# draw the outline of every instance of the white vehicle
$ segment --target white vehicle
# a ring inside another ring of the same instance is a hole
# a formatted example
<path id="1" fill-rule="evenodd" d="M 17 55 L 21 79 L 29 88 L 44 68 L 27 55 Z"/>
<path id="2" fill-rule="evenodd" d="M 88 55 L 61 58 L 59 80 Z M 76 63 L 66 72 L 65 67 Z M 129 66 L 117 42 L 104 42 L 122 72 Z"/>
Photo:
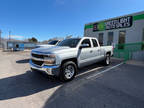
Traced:
<path id="1" fill-rule="evenodd" d="M 61 40 L 55 40 L 48 42 L 48 44 L 36 45 L 36 48 L 49 47 L 56 46 L 59 42 L 60 44 Z"/>
<path id="2" fill-rule="evenodd" d="M 88 37 L 85 37 L 81 38 L 76 38 L 66 39 L 59 43 L 57 46 L 49 48 L 43 48 L 33 49 L 31 53 L 31 57 L 30 64 L 32 71 L 41 71 L 46 73 L 49 75 L 53 75 L 58 76 L 61 80 L 65 81 L 69 81 L 73 79 L 78 71 L 76 70 L 79 68 L 81 68 L 88 65 L 93 64 L 97 62 L 104 61 L 102 62 L 106 65 L 109 65 L 110 63 L 110 59 L 113 54 L 113 47 L 111 46 L 103 46 L 101 47 L 97 39 L 96 38 Z"/>

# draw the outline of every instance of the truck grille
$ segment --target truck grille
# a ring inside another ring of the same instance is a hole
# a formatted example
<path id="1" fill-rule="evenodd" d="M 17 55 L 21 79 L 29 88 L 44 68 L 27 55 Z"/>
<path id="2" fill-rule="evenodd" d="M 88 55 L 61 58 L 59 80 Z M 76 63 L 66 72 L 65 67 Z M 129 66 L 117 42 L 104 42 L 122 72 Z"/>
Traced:
<path id="1" fill-rule="evenodd" d="M 41 65 L 45 62 L 41 61 L 33 60 L 32 58 L 32 62 L 37 65 L 39 66 L 43 66 Z"/>
<path id="2" fill-rule="evenodd" d="M 43 59 L 44 57 L 44 55 L 34 54 L 32 52 L 32 57 L 39 58 Z"/>

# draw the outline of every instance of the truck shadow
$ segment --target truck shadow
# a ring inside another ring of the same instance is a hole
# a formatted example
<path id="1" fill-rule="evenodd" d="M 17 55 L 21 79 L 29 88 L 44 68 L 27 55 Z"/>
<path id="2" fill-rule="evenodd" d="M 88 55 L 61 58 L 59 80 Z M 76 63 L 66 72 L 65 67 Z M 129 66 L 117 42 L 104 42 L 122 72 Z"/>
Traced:
<path id="1" fill-rule="evenodd" d="M 41 91 L 50 89 L 63 84 L 63 83 L 58 80 L 58 78 L 50 77 L 50 76 L 37 72 L 39 73 L 30 72 L 32 71 L 27 71 L 26 73 L 10 77 L 6 78 L 0 79 L 0 100 L 5 100 L 14 98 L 27 96 L 37 93 Z M 81 70 L 80 73 L 84 72 L 90 69 L 92 69 L 92 67 L 97 67 L 97 65 L 92 65 L 89 67 L 87 67 Z M 76 78 L 75 82 L 76 81 L 81 78 Z"/>
<path id="2" fill-rule="evenodd" d="M 29 61 L 29 59 L 22 59 L 24 60 L 20 60 L 16 61 L 16 63 L 23 64 L 24 63 L 28 63 Z"/>
<path id="3" fill-rule="evenodd" d="M 63 83 L 60 82 L 55 78 L 52 79 L 51 77 L 41 74 L 35 73 L 30 72 L 32 71 L 27 71 L 27 72 L 23 74 L 10 77 L 6 78 L 0 79 L 0 100 L 4 100 L 20 97 L 22 97 L 34 94 L 39 92 L 45 90 L 55 87 Z"/>

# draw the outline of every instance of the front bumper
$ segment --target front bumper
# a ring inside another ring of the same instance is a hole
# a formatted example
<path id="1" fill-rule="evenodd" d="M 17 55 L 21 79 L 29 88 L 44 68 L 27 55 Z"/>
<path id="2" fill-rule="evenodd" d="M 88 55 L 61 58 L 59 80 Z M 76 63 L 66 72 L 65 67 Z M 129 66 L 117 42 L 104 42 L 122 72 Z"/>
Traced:
<path id="1" fill-rule="evenodd" d="M 45 66 L 47 65 L 41 66 L 35 65 L 32 61 L 31 59 L 29 62 L 31 68 L 45 73 L 49 75 L 58 76 L 60 72 L 60 66 L 56 66 L 58 65 L 54 66 Z"/>

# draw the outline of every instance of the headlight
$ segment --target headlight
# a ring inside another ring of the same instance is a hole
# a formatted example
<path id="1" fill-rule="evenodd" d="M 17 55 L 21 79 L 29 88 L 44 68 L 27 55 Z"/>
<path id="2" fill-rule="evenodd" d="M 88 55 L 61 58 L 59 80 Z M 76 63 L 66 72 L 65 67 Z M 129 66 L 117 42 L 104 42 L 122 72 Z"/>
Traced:
<path id="1" fill-rule="evenodd" d="M 54 65 L 56 62 L 56 56 L 52 54 L 53 55 L 48 55 L 44 57 L 44 64 L 47 65 Z"/>

